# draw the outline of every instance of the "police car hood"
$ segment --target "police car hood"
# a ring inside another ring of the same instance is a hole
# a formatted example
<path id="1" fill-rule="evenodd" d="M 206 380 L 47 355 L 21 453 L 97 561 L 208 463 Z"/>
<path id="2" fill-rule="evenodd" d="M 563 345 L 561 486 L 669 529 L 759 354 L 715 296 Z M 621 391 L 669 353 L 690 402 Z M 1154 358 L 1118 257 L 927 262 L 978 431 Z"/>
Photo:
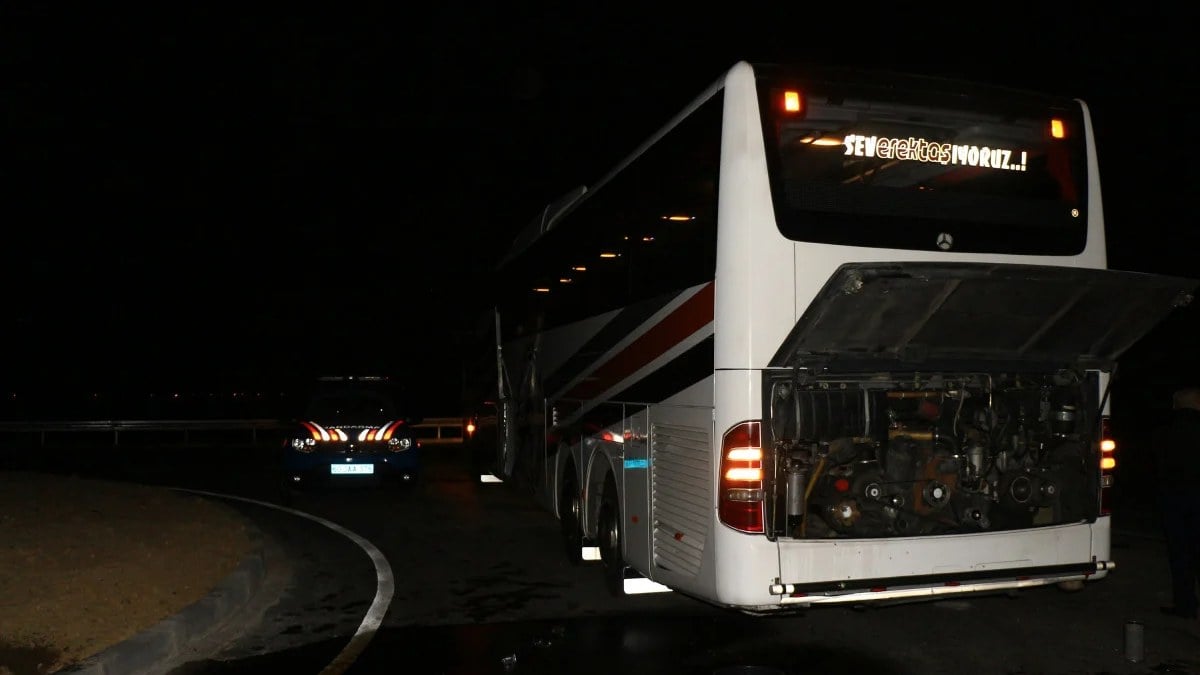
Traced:
<path id="1" fill-rule="evenodd" d="M 817 367 L 836 363 L 848 368 L 941 367 L 1107 367 L 1162 320 L 1174 308 L 1188 303 L 1200 282 L 1191 279 L 1115 270 L 1000 264 L 907 262 L 846 264 L 837 269 L 806 310 L 771 361 L 773 367 Z"/>

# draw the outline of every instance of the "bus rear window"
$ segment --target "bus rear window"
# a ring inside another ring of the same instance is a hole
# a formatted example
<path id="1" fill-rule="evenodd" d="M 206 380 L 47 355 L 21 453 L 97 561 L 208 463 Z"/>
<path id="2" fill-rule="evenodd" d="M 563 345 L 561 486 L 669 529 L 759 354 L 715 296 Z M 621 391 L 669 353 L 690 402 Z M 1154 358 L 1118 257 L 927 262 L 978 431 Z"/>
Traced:
<path id="1" fill-rule="evenodd" d="M 1086 171 L 1082 114 L 1077 102 L 1039 99 L 1027 94 L 1009 97 L 991 90 L 944 93 L 922 85 L 905 89 L 906 80 L 899 78 L 885 87 L 842 88 L 835 82 L 796 81 L 759 83 L 777 223 L 784 235 L 794 240 L 906 249 L 949 249 L 972 252 L 1065 255 L 1081 252 L 1086 242 Z"/>

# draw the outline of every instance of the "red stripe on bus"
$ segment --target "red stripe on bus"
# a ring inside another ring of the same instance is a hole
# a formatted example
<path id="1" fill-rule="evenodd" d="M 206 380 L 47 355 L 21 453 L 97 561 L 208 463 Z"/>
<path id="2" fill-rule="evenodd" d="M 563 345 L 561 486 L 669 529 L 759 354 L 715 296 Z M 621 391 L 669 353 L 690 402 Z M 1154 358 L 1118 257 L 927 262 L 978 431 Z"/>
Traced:
<path id="1" fill-rule="evenodd" d="M 714 319 L 714 284 L 707 284 L 660 322 L 651 328 L 565 394 L 565 398 L 590 399 L 615 385 L 680 343 Z"/>

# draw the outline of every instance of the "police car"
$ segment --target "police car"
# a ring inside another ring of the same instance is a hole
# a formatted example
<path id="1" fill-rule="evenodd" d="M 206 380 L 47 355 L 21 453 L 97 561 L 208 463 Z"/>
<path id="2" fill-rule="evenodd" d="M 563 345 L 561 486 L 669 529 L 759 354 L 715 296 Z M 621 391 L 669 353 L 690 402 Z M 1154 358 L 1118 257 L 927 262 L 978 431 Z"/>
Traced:
<path id="1" fill-rule="evenodd" d="M 408 406 L 401 388 L 385 377 L 340 376 L 319 378 L 310 395 L 302 415 L 295 420 L 292 432 L 284 441 L 283 478 L 285 498 L 297 490 L 315 486 L 324 487 L 392 484 L 405 485 L 414 483 L 420 476 L 420 444 L 412 429 L 421 420 Z"/>

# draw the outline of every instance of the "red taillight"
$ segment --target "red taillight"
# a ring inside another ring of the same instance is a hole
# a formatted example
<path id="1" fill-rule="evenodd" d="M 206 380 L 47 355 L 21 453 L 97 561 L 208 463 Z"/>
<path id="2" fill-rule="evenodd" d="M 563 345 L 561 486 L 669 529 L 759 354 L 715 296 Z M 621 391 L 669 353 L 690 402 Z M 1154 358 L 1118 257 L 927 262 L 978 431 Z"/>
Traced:
<path id="1" fill-rule="evenodd" d="M 719 516 L 722 523 L 734 529 L 749 533 L 764 533 L 764 475 L 763 454 L 759 421 L 748 421 L 733 426 L 724 434 L 722 442 L 719 490 Z"/>
<path id="2" fill-rule="evenodd" d="M 1110 491 L 1114 478 L 1112 472 L 1116 465 L 1116 443 L 1112 436 L 1111 430 L 1110 419 L 1106 416 L 1101 418 L 1101 425 L 1099 445 L 1100 450 L 1101 486 L 1101 513 L 1106 514 L 1111 513 L 1110 504 Z"/>

